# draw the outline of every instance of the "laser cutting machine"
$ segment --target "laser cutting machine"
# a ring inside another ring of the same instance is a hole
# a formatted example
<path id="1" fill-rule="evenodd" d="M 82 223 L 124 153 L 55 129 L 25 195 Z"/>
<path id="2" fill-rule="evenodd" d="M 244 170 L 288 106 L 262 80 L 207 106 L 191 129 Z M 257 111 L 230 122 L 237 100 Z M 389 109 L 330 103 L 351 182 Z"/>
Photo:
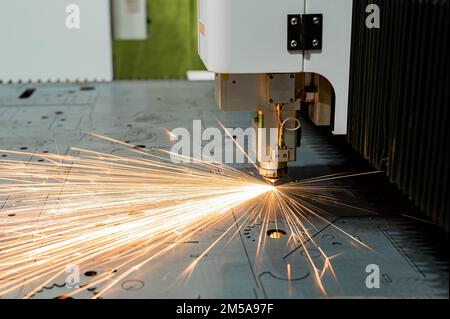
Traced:
<path id="1" fill-rule="evenodd" d="M 257 112 L 253 125 L 257 130 L 257 144 L 256 154 L 261 175 L 269 179 L 275 180 L 287 175 L 287 163 L 296 160 L 299 143 L 299 111 L 302 106 L 307 106 L 310 118 L 317 126 L 330 126 L 334 134 L 346 134 L 352 16 L 352 0 L 297 0 L 274 1 L 270 0 L 198 0 L 199 42 L 199 54 L 207 69 L 215 73 L 216 89 L 216 102 L 222 111 L 241 111 Z"/>

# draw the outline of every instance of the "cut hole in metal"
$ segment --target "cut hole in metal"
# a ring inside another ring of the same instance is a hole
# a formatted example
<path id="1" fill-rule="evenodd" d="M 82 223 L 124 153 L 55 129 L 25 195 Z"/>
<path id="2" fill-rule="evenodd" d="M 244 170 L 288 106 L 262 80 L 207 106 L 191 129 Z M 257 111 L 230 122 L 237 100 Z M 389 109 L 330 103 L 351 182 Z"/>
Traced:
<path id="1" fill-rule="evenodd" d="M 34 88 L 29 88 L 25 90 L 19 97 L 19 99 L 26 99 L 30 97 L 31 97 L 31 95 L 37 90 Z"/>
<path id="2" fill-rule="evenodd" d="M 142 289 L 144 286 L 144 282 L 143 282 L 139 280 L 127 280 L 121 284 L 122 289 L 126 290 L 127 291 L 134 291 Z"/>
<path id="3" fill-rule="evenodd" d="M 278 239 L 282 238 L 286 236 L 286 232 L 280 229 L 270 229 L 272 230 L 268 230 L 267 233 L 268 236 L 273 239 Z"/>
<path id="4" fill-rule="evenodd" d="M 95 90 L 95 87 L 91 86 L 84 86 L 80 87 L 80 90 L 83 91 L 90 91 Z"/>
<path id="5" fill-rule="evenodd" d="M 97 272 L 95 271 L 87 271 L 83 274 L 88 277 L 92 277 L 97 275 Z"/>

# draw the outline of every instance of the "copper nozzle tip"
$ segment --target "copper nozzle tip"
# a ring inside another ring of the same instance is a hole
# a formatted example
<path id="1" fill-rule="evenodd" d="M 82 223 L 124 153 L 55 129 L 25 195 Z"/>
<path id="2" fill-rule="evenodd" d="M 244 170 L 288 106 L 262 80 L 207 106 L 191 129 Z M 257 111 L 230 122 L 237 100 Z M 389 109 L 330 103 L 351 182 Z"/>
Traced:
<path id="1" fill-rule="evenodd" d="M 286 176 L 287 174 L 287 168 L 269 169 L 265 169 L 260 167 L 259 170 L 260 174 L 267 179 L 275 179 L 273 180 L 279 179 Z"/>
<path id="2" fill-rule="evenodd" d="M 282 181 L 282 179 L 280 178 L 264 178 L 270 183 L 271 183 L 272 186 L 276 186 L 280 184 Z"/>

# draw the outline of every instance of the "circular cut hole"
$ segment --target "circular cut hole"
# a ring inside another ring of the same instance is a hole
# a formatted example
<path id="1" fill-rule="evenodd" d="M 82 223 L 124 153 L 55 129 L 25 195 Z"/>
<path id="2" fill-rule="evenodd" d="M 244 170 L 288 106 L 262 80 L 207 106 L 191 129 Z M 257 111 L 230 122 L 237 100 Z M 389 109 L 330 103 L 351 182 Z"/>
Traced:
<path id="1" fill-rule="evenodd" d="M 280 229 L 270 229 L 272 230 L 268 230 L 267 233 L 268 236 L 273 239 L 278 239 L 282 238 L 286 236 L 286 232 Z"/>
<path id="2" fill-rule="evenodd" d="M 97 272 L 95 271 L 87 271 L 83 274 L 88 277 L 92 277 L 97 275 Z"/>
<path id="3" fill-rule="evenodd" d="M 95 87 L 91 86 L 84 86 L 80 87 L 80 90 L 83 91 L 90 91 L 95 90 Z"/>

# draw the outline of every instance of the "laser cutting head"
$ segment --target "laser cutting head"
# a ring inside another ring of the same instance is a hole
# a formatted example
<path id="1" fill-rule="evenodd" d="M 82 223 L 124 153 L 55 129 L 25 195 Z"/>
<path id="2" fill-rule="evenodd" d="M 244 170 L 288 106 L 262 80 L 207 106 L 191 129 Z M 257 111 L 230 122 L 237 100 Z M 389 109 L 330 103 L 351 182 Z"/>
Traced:
<path id="1" fill-rule="evenodd" d="M 288 162 L 295 161 L 298 142 L 300 124 L 297 113 L 300 109 L 300 99 L 296 96 L 297 85 L 296 87 L 297 78 L 296 74 L 216 74 L 216 98 L 219 108 L 223 111 L 230 112 L 237 111 L 241 112 L 246 111 L 254 113 L 253 128 L 256 135 L 255 153 L 260 173 L 264 178 L 277 179 L 287 176 Z"/>
<path id="2" fill-rule="evenodd" d="M 291 119 L 297 119 L 297 113 L 300 109 L 300 101 L 297 96 L 296 86 L 299 81 L 297 74 L 302 71 L 303 52 L 288 52 L 282 40 L 286 31 L 286 8 L 303 10 L 303 6 L 296 0 L 289 0 L 282 5 L 268 0 L 254 0 L 232 1 L 225 0 L 211 1 L 199 0 L 199 54 L 207 69 L 216 73 L 216 101 L 221 111 L 253 112 L 257 114 L 252 126 L 258 130 L 256 155 L 260 173 L 264 178 L 277 179 L 285 176 L 287 172 L 287 163 L 296 159 L 297 132 L 285 129 L 296 125 Z M 258 7 L 257 14 L 263 17 L 273 16 L 275 20 L 259 19 L 242 19 L 246 15 L 255 15 L 254 7 Z"/>
<path id="3" fill-rule="evenodd" d="M 258 114 L 253 123 L 258 130 L 258 144 L 256 153 L 261 175 L 270 179 L 281 178 L 287 173 L 288 162 L 296 161 L 296 150 L 298 143 L 299 128 L 298 113 L 301 103 L 307 107 L 310 118 L 317 125 L 330 127 L 334 134 L 345 134 L 347 126 L 348 91 L 350 56 L 351 28 L 353 0 L 341 0 L 338 5 L 332 0 L 287 0 L 280 2 L 269 0 L 214 0 L 198 0 L 198 50 L 200 57 L 208 70 L 216 74 L 216 101 L 221 111 L 253 112 Z"/>

